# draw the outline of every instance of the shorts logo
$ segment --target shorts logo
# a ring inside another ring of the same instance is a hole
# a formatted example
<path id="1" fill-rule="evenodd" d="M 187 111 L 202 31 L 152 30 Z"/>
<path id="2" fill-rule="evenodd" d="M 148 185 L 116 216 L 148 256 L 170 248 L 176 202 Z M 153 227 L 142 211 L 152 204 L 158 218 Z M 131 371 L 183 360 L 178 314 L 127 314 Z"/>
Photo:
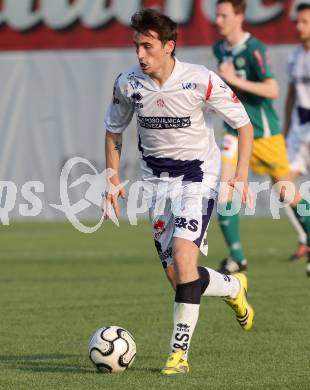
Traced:
<path id="1" fill-rule="evenodd" d="M 190 117 L 180 117 L 182 118 L 174 117 L 148 117 L 138 116 L 138 121 L 140 126 L 144 128 L 151 129 L 167 129 L 176 128 L 174 129 L 182 128 L 186 128 L 191 126 L 191 122 Z"/>
<path id="2" fill-rule="evenodd" d="M 172 248 L 168 248 L 167 250 L 159 254 L 160 258 L 162 262 L 172 257 Z"/>
<path id="3" fill-rule="evenodd" d="M 159 220 L 155 222 L 153 226 L 154 232 L 154 237 L 157 239 L 164 233 L 165 229 L 165 222 L 161 220 Z"/>
<path id="4" fill-rule="evenodd" d="M 175 227 L 183 229 L 187 229 L 192 232 L 197 232 L 199 223 L 198 222 L 197 220 L 193 219 L 187 221 L 187 219 L 183 217 L 177 217 L 175 220 Z"/>

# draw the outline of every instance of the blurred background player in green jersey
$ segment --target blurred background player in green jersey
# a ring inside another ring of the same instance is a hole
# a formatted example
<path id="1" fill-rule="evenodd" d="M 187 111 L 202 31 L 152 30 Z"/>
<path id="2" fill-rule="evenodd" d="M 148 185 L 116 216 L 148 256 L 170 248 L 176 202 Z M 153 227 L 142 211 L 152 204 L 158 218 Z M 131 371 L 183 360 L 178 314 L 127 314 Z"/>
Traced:
<path id="1" fill-rule="evenodd" d="M 289 201 L 293 211 L 291 218 L 295 216 L 297 225 L 302 227 L 301 234 L 305 235 L 308 244 L 302 248 L 307 254 L 310 243 L 310 217 L 301 217 L 296 209 L 298 204 L 308 207 L 307 201 L 301 198 L 300 193 L 295 193 L 280 185 L 280 181 L 291 181 L 291 176 L 285 143 L 277 115 L 272 104 L 272 99 L 278 98 L 278 86 L 270 67 L 270 62 L 264 45 L 249 33 L 243 30 L 246 6 L 246 0 L 218 0 L 216 22 L 218 30 L 223 39 L 216 43 L 213 48 L 218 64 L 218 71 L 220 75 L 235 92 L 244 105 L 253 125 L 255 131 L 251 167 L 255 173 L 269 175 L 275 183 L 279 183 L 278 188 L 281 200 Z M 239 216 L 232 201 L 233 190 L 220 192 L 218 202 L 218 214 L 220 226 L 230 251 L 229 256 L 221 262 L 219 271 L 225 273 L 243 271 L 247 270 L 247 261 L 244 254 L 240 239 Z M 236 132 L 225 123 L 225 132 L 222 148 L 222 182 L 228 182 L 234 175 L 238 154 L 238 142 Z M 229 216 L 225 211 L 230 210 Z"/>

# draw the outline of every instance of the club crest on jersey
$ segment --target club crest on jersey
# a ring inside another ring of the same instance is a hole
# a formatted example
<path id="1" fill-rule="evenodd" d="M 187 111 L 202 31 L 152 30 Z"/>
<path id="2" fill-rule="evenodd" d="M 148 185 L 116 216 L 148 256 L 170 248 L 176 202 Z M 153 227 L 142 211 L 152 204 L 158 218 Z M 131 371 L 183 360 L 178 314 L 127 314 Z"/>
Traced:
<path id="1" fill-rule="evenodd" d="M 165 107 L 165 103 L 163 99 L 161 99 L 161 98 L 157 100 L 157 106 L 160 108 L 164 108 Z"/>
<path id="2" fill-rule="evenodd" d="M 159 220 L 155 222 L 153 226 L 154 233 L 154 237 L 157 239 L 164 233 L 165 229 L 165 221 Z"/>
<path id="3" fill-rule="evenodd" d="M 245 66 L 246 64 L 245 59 L 243 57 L 239 57 L 238 59 L 237 57 L 236 64 L 237 66 L 241 68 Z"/>
<path id="4" fill-rule="evenodd" d="M 192 219 L 188 221 L 186 218 L 182 217 L 177 217 L 175 220 L 175 227 L 183 229 L 187 229 L 192 232 L 196 232 L 198 230 L 198 226 L 199 224 L 197 220 L 193 219 Z"/>
<path id="5" fill-rule="evenodd" d="M 182 88 L 185 90 L 195 90 L 197 88 L 197 84 L 196 83 L 188 82 L 186 83 L 182 83 Z"/>

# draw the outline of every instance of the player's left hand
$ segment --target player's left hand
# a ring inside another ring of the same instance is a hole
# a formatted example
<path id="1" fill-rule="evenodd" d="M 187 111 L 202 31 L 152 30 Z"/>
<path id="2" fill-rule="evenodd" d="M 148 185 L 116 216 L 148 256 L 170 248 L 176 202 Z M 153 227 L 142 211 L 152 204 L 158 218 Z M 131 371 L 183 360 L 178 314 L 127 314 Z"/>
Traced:
<path id="1" fill-rule="evenodd" d="M 223 62 L 219 67 L 219 73 L 222 78 L 229 84 L 231 85 L 235 85 L 235 82 L 238 78 L 236 74 L 234 64 L 230 62 Z"/>
<path id="2" fill-rule="evenodd" d="M 249 185 L 248 181 L 243 179 L 239 177 L 235 177 L 235 178 L 228 181 L 228 183 L 231 187 L 236 189 L 239 193 L 241 197 L 242 203 L 246 204 L 250 209 L 254 209 L 254 198 L 253 193 Z"/>

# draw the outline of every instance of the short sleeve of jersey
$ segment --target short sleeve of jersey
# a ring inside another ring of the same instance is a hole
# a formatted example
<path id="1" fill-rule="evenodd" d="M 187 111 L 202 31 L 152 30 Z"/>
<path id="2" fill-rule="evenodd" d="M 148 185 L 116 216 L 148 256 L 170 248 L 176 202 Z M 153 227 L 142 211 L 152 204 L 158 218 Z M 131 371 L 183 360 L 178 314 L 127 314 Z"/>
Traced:
<path id="1" fill-rule="evenodd" d="M 113 95 L 112 100 L 106 113 L 104 123 L 107 130 L 113 133 L 120 133 L 124 132 L 130 123 L 132 119 L 134 111 L 134 107 L 132 103 L 125 93 L 125 83 L 123 82 L 122 75 L 119 75 L 115 81 L 113 91 Z"/>
<path id="2" fill-rule="evenodd" d="M 223 80 L 217 75 L 211 71 L 209 73 L 209 78 L 206 95 L 206 104 L 212 109 L 230 126 L 235 129 L 237 129 L 245 125 L 250 122 L 249 118 L 243 105 L 240 101 L 237 96 Z"/>
<path id="3" fill-rule="evenodd" d="M 256 43 L 251 46 L 251 53 L 252 65 L 258 79 L 258 80 L 262 81 L 268 78 L 274 78 L 274 76 L 271 70 L 271 61 L 269 56 L 264 45 L 261 42 L 257 41 Z"/>
<path id="4" fill-rule="evenodd" d="M 289 83 L 293 83 L 293 71 L 295 64 L 295 60 L 297 53 L 295 49 L 290 55 L 288 59 L 287 69 L 288 75 L 288 81 Z"/>

